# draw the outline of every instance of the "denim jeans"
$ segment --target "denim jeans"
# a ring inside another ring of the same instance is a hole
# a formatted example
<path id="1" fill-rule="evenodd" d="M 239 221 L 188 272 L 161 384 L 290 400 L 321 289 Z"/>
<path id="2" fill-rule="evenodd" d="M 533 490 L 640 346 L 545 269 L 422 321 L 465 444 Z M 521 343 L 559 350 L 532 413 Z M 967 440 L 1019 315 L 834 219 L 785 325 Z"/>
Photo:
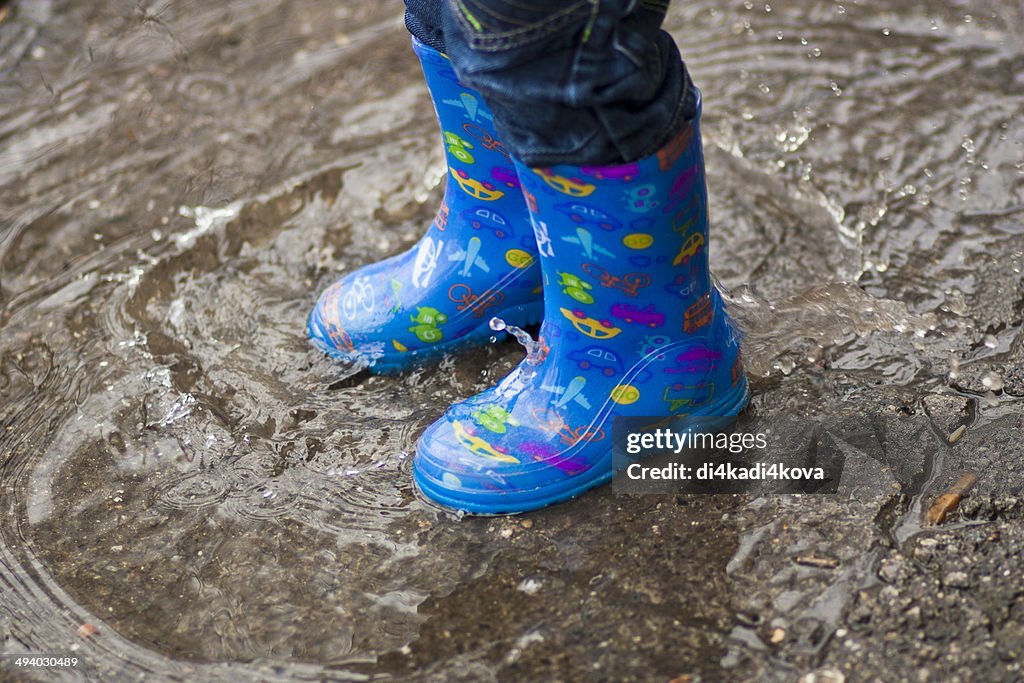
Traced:
<path id="1" fill-rule="evenodd" d="M 406 26 L 419 40 L 448 55 L 461 82 L 479 91 L 494 115 L 494 123 L 505 145 L 519 161 L 534 167 L 565 163 L 577 165 L 602 165 L 632 162 L 656 152 L 696 114 L 697 95 L 672 37 L 660 28 L 670 0 L 406 0 Z"/>

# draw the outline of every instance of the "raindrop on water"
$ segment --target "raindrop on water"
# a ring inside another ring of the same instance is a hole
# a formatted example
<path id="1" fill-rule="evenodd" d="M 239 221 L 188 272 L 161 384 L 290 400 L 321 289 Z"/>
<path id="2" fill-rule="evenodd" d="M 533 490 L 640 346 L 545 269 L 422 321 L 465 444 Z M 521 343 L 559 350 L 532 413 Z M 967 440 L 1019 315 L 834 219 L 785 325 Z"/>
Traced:
<path id="1" fill-rule="evenodd" d="M 993 392 L 997 392 L 1003 390 L 1003 381 L 1001 375 L 993 371 L 990 371 L 984 375 L 981 381 L 983 386 Z"/>
<path id="2" fill-rule="evenodd" d="M 950 357 L 950 367 L 948 375 L 950 379 L 956 379 L 959 374 L 960 364 L 959 359 L 955 357 Z"/>

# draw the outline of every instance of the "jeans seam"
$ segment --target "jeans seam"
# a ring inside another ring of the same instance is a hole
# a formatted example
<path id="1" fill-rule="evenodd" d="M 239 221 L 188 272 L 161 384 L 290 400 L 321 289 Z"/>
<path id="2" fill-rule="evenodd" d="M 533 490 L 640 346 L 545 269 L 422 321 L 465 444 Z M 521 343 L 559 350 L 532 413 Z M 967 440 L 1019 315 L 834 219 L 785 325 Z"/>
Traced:
<path id="1" fill-rule="evenodd" d="M 621 41 L 620 25 L 616 23 L 612 37 L 612 44 L 613 48 L 631 62 L 637 68 L 643 68 L 643 61 L 626 46 Z"/>
<path id="2" fill-rule="evenodd" d="M 453 0 L 460 11 L 454 13 L 456 20 L 467 36 L 470 47 L 477 50 L 491 52 L 514 48 L 523 46 L 537 39 L 556 32 L 583 14 L 579 11 L 591 3 L 587 0 L 582 0 L 550 17 L 546 18 L 543 23 L 479 36 L 464 14 L 468 11 L 463 0 Z"/>
<path id="3" fill-rule="evenodd" d="M 487 15 L 488 19 L 496 19 L 521 28 L 529 27 L 532 21 L 526 20 L 520 20 L 500 14 L 496 9 L 482 7 L 474 4 L 474 8 Z M 523 9 L 533 13 L 541 10 L 535 5 L 529 5 L 512 0 L 504 0 L 505 4 L 510 6 L 514 9 Z M 484 26 L 484 31 L 488 28 L 478 15 L 475 15 L 480 24 Z"/>

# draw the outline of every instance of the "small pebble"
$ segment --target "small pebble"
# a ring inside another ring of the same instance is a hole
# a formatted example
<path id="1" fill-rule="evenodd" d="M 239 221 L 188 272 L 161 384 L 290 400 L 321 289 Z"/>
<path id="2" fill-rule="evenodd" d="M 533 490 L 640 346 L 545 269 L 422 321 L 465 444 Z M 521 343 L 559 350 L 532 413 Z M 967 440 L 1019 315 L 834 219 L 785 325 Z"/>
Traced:
<path id="1" fill-rule="evenodd" d="M 966 431 L 967 428 L 966 425 L 961 425 L 949 435 L 948 439 L 948 443 L 952 445 L 958 442 L 962 437 Z"/>
<path id="2" fill-rule="evenodd" d="M 809 555 L 798 556 L 793 559 L 798 564 L 817 568 L 830 569 L 837 568 L 840 564 L 838 559 L 811 554 Z"/>
<path id="3" fill-rule="evenodd" d="M 969 576 L 964 572 L 955 571 L 949 573 L 944 577 L 942 582 L 944 587 L 961 588 L 965 588 L 970 585 Z"/>
<path id="4" fill-rule="evenodd" d="M 883 562 L 879 570 L 879 576 L 885 581 L 891 583 L 896 582 L 903 567 L 903 560 L 899 556 L 888 561 Z"/>
<path id="5" fill-rule="evenodd" d="M 799 683 L 845 683 L 845 676 L 839 671 L 832 669 L 823 669 L 818 671 L 810 672 L 799 679 Z"/>

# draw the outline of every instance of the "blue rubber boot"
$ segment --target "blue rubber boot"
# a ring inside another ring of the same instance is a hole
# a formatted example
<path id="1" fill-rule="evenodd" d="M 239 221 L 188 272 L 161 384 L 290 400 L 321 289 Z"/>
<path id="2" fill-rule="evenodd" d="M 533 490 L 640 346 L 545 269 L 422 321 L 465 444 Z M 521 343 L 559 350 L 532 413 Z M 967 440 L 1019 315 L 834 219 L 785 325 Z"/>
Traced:
<path id="1" fill-rule="evenodd" d="M 747 382 L 742 370 L 738 336 L 709 277 L 707 253 L 708 240 L 704 165 L 697 118 L 675 139 L 655 155 L 635 163 L 609 167 L 518 168 L 539 243 L 544 285 L 544 323 L 526 358 L 495 387 L 452 407 L 421 436 L 414 461 L 414 480 L 425 495 L 444 506 L 480 514 L 520 513 L 563 501 L 609 480 L 612 475 L 612 421 L 615 416 L 709 416 L 700 431 L 727 426 L 748 401 Z"/>
<path id="2" fill-rule="evenodd" d="M 477 93 L 461 85 L 445 56 L 413 38 L 413 48 L 420 59 L 443 134 L 449 173 L 443 202 L 427 232 L 410 250 L 343 276 L 323 292 L 308 319 L 308 334 L 313 344 L 331 356 L 354 363 L 363 362 L 374 371 L 389 372 L 401 370 L 464 345 L 483 342 L 496 335 L 487 325 L 493 315 L 523 325 L 539 322 L 543 311 L 536 242 L 513 163 L 493 130 L 492 116 Z"/>

